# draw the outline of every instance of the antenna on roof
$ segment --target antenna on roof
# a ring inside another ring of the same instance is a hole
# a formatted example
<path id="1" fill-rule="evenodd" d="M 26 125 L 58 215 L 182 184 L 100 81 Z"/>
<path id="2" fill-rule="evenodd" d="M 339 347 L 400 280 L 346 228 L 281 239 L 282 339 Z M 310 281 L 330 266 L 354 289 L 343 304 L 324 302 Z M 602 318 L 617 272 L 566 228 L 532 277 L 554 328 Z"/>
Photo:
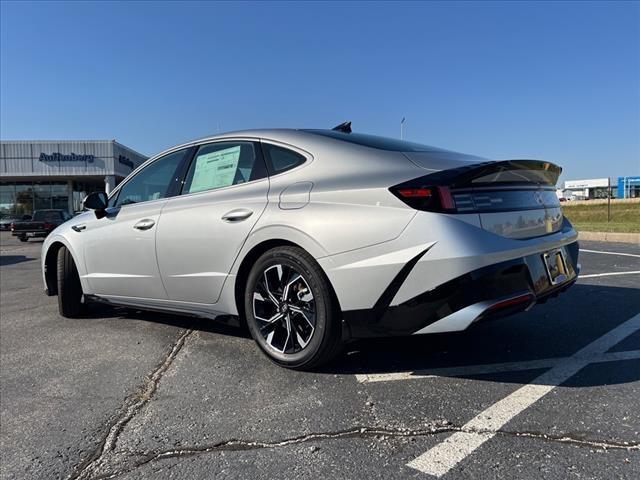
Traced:
<path id="1" fill-rule="evenodd" d="M 351 123 L 351 121 L 347 121 L 333 128 L 332 127 L 332 131 L 336 131 L 348 134 L 352 132 Z"/>

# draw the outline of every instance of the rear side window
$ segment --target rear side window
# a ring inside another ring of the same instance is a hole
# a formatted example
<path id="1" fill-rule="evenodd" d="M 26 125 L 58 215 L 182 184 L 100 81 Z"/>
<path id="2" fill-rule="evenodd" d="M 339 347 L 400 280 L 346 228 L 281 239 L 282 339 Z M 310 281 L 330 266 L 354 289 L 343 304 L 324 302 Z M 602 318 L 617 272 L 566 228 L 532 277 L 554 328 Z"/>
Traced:
<path id="1" fill-rule="evenodd" d="M 280 173 L 290 170 L 300 165 L 306 161 L 305 157 L 298 153 L 288 149 L 267 143 L 262 144 L 270 174 L 274 175 Z"/>
<path id="2" fill-rule="evenodd" d="M 219 142 L 201 146 L 192 161 L 185 179 L 182 194 L 194 193 L 221 188 L 248 182 L 266 177 L 266 169 L 261 156 L 252 142 Z"/>

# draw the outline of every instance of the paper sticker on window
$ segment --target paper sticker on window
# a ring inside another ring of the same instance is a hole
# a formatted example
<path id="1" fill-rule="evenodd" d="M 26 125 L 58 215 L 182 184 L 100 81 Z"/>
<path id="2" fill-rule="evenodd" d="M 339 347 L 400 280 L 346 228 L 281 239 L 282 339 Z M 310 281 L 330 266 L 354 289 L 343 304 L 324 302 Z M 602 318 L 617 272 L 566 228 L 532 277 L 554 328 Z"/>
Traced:
<path id="1" fill-rule="evenodd" d="M 219 188 L 233 185 L 237 170 L 241 146 L 237 146 L 197 156 L 195 161 L 196 163 L 192 181 L 189 190 L 190 193 Z"/>

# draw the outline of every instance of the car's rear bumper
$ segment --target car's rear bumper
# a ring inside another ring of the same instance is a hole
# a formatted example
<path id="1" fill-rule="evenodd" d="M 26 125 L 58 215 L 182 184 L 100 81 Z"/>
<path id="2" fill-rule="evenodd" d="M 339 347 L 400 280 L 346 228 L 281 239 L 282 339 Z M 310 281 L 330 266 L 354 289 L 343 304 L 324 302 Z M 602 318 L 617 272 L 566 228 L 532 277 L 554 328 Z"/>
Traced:
<path id="1" fill-rule="evenodd" d="M 46 231 L 12 231 L 12 235 L 15 236 L 22 236 L 30 238 L 43 238 L 47 236 L 50 232 Z"/>
<path id="2" fill-rule="evenodd" d="M 396 305 L 380 304 L 368 309 L 345 311 L 343 316 L 348 332 L 352 338 L 432 333 L 463 330 L 478 321 L 512 314 L 530 308 L 534 305 L 569 288 L 576 280 L 579 272 L 578 257 L 578 241 L 562 247 L 568 270 L 566 280 L 556 285 L 551 285 L 541 252 L 483 267 L 460 276 Z"/>

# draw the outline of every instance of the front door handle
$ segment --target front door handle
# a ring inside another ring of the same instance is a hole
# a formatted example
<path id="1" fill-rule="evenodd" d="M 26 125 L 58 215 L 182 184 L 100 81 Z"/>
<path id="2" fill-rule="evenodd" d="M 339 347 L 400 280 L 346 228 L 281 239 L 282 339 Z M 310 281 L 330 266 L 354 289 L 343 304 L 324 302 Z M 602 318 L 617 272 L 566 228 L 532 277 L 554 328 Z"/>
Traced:
<path id="1" fill-rule="evenodd" d="M 71 227 L 74 231 L 79 232 L 80 232 L 86 229 L 86 225 L 82 224 L 83 225 L 74 225 Z"/>
<path id="2" fill-rule="evenodd" d="M 155 223 L 155 221 L 151 219 L 143 219 L 136 223 L 133 228 L 140 230 L 147 230 L 153 227 Z"/>
<path id="3" fill-rule="evenodd" d="M 243 221 L 250 217 L 253 213 L 253 211 L 246 209 L 236 209 L 226 213 L 222 216 L 222 220 L 230 223 Z"/>

